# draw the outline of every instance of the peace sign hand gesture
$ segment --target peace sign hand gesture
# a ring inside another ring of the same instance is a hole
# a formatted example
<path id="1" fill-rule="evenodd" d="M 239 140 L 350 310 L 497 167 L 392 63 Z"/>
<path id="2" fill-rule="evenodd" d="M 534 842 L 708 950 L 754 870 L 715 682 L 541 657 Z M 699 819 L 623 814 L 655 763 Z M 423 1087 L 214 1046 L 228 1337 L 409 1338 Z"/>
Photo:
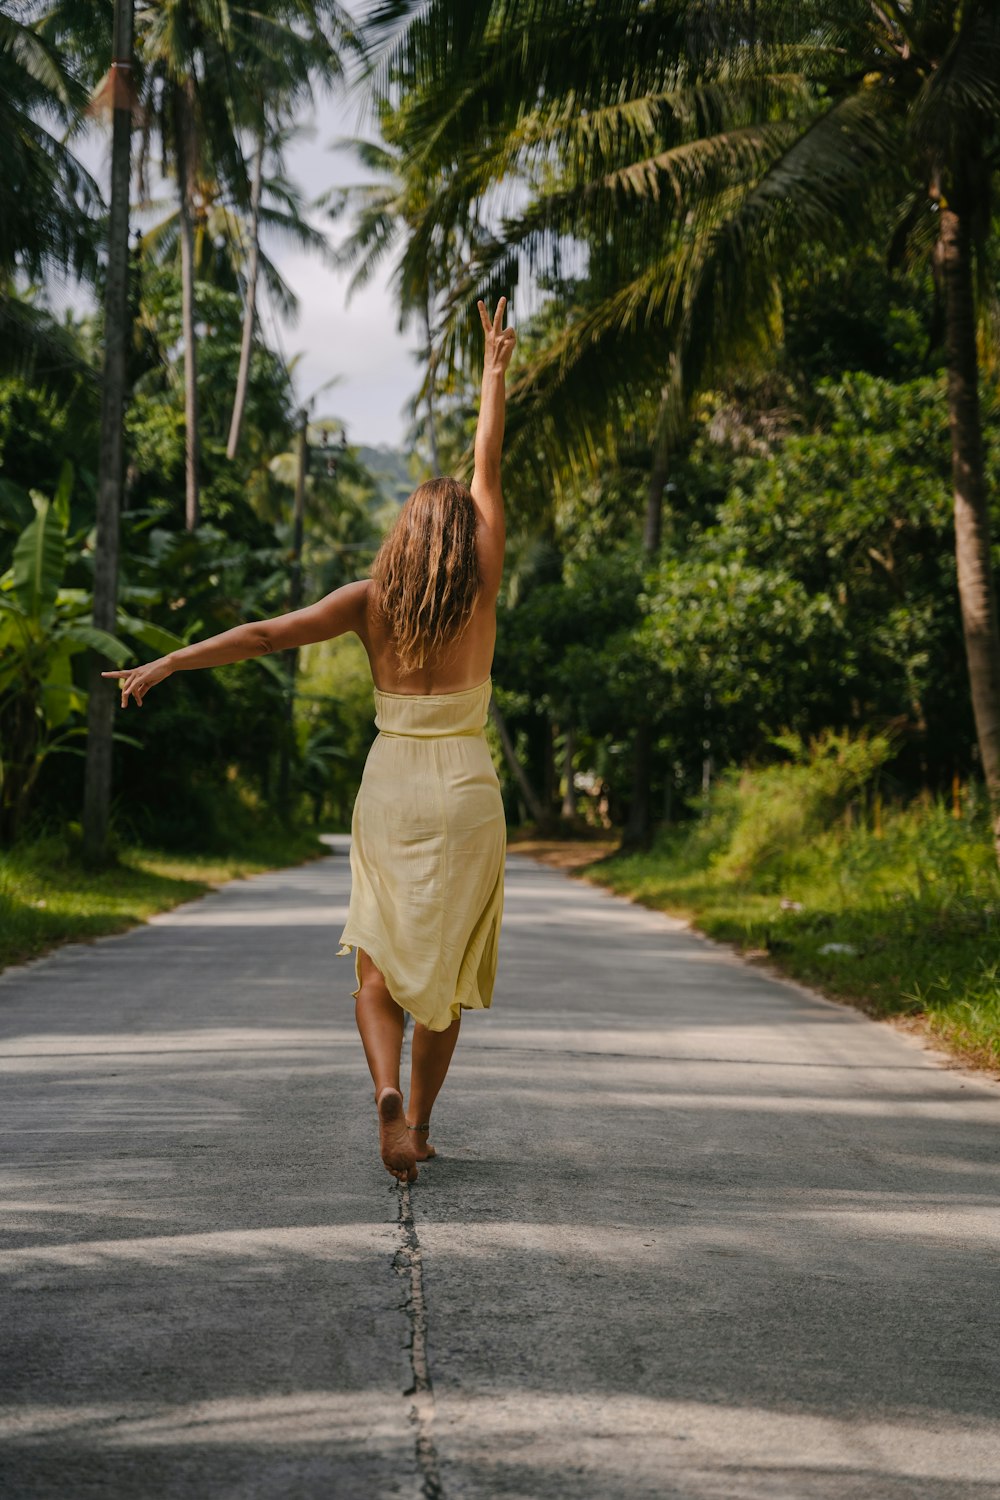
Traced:
<path id="1" fill-rule="evenodd" d="M 502 325 L 508 299 L 500 297 L 495 315 L 491 321 L 484 302 L 481 298 L 477 304 L 485 336 L 484 364 L 487 372 L 503 374 L 509 365 L 516 342 L 516 334 L 513 328 L 504 329 Z"/>

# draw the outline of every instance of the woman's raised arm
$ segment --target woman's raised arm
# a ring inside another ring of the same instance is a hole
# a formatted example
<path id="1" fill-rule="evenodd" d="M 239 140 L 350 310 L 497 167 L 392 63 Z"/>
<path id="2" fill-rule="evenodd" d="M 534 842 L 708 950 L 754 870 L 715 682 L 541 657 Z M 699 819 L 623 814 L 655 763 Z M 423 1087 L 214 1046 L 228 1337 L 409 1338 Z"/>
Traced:
<path id="1" fill-rule="evenodd" d="M 354 629 L 362 622 L 370 579 L 361 579 L 340 587 L 312 605 L 263 621 L 251 621 L 182 648 L 143 666 L 102 672 L 102 678 L 121 678 L 121 707 L 126 707 L 130 694 L 140 707 L 148 689 L 176 671 L 206 668 L 227 664 L 333 638 Z"/>
<path id="2" fill-rule="evenodd" d="M 482 299 L 477 304 L 485 336 L 484 365 L 480 408 L 475 445 L 475 465 L 471 491 L 479 518 L 478 537 L 480 568 L 484 585 L 494 596 L 499 590 L 502 575 L 505 543 L 505 522 L 501 478 L 501 459 L 504 435 L 506 394 L 505 378 L 516 341 L 514 329 L 502 327 L 507 299 L 501 296 L 492 322 Z"/>

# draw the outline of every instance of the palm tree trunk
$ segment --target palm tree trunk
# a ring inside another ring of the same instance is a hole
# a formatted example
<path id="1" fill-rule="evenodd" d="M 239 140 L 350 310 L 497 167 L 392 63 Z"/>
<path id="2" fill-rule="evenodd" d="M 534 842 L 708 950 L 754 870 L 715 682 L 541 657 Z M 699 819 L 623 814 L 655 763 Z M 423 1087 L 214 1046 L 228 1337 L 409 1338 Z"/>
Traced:
<path id="1" fill-rule="evenodd" d="M 239 368 L 227 447 L 227 457 L 231 461 L 235 458 L 238 448 L 247 395 L 254 331 L 259 258 L 259 213 L 262 187 L 264 148 L 264 133 L 262 128 L 257 143 L 254 159 L 250 206 L 250 241 L 246 277 L 247 281 Z"/>
<path id="2" fill-rule="evenodd" d="M 548 820 L 553 820 L 558 800 L 558 781 L 554 743 L 556 732 L 556 726 L 550 714 L 545 713 L 542 719 L 542 758 L 543 800 Z"/>
<path id="3" fill-rule="evenodd" d="M 992 571 L 978 391 L 978 370 L 971 248 L 967 213 L 959 211 L 966 205 L 940 198 L 936 259 L 944 293 L 946 353 L 954 499 L 955 540 L 959 596 L 973 709 L 982 767 L 991 808 L 996 855 L 1000 862 L 1000 635 L 995 584 Z"/>
<path id="4" fill-rule="evenodd" d="M 644 527 L 643 548 L 647 558 L 653 559 L 659 551 L 662 535 L 663 498 L 669 474 L 669 455 L 665 439 L 661 437 L 656 445 L 647 493 L 647 502 Z"/>
<path id="5" fill-rule="evenodd" d="M 308 436 L 308 413 L 304 410 L 299 413 L 299 427 L 296 446 L 297 460 L 293 516 L 293 551 L 289 595 L 289 609 L 292 613 L 301 607 L 303 592 L 303 554 L 305 493 L 309 459 Z M 294 705 L 299 653 L 298 648 L 292 648 L 284 653 L 288 680 L 288 686 L 279 765 L 278 801 L 283 816 L 287 819 L 291 813 L 291 766 L 294 743 Z"/>
<path id="6" fill-rule="evenodd" d="M 432 347 L 431 320 L 430 312 L 431 300 L 431 290 L 428 282 L 423 309 L 423 313 L 428 354 L 427 397 L 427 428 L 432 468 L 435 476 L 441 473 L 436 428 L 436 416 L 434 396 L 435 363 Z"/>
<path id="7" fill-rule="evenodd" d="M 194 253 L 194 232 L 193 219 L 196 159 L 194 121 L 193 80 L 188 79 L 174 87 L 175 122 L 175 147 L 177 155 L 181 243 L 182 287 L 182 329 L 184 345 L 185 409 L 185 524 L 188 531 L 194 530 L 199 522 L 199 447 L 197 381 L 197 346 L 195 322 Z"/>
<path id="8" fill-rule="evenodd" d="M 637 720 L 633 742 L 632 783 L 628 816 L 622 835 L 621 848 L 638 849 L 648 845 L 650 832 L 653 725 L 649 715 L 643 715 Z M 663 499 L 669 474 L 669 450 L 667 440 L 667 399 L 666 395 L 659 414 L 648 488 L 643 538 L 643 551 L 648 561 L 656 557 L 661 544 Z"/>
<path id="9" fill-rule="evenodd" d="M 108 235 L 108 263 L 105 296 L 105 342 L 101 408 L 92 621 L 95 626 L 113 633 L 117 620 L 119 530 L 124 463 L 124 421 L 129 333 L 129 206 L 132 111 L 133 0 L 116 0 L 111 78 L 112 122 L 111 196 Z M 105 862 L 111 797 L 114 718 L 118 701 L 113 681 L 105 682 L 100 673 L 114 666 L 94 651 L 90 655 L 83 821 L 84 859 L 93 866 Z"/>
<path id="10" fill-rule="evenodd" d="M 564 732 L 563 773 L 565 778 L 561 812 L 564 821 L 571 822 L 576 818 L 576 797 L 574 781 L 574 766 L 576 734 L 571 721 Z"/>

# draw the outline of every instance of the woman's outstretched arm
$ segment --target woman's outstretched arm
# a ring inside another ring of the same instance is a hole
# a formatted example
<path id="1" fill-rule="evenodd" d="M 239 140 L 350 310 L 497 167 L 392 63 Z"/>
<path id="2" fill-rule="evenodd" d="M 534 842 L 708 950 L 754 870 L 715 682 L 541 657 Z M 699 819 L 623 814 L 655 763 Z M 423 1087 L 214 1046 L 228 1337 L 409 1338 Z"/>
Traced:
<path id="1" fill-rule="evenodd" d="M 506 394 L 505 378 L 516 341 L 514 329 L 502 327 L 507 298 L 501 297 L 491 323 L 484 301 L 477 304 L 485 336 L 484 365 L 480 408 L 475 445 L 475 465 L 471 491 L 479 518 L 479 557 L 484 586 L 495 595 L 499 590 L 502 575 L 505 543 L 505 521 L 501 479 L 501 459 L 504 435 Z"/>
<path id="2" fill-rule="evenodd" d="M 364 602 L 371 580 L 361 579 L 340 587 L 312 605 L 267 620 L 247 622 L 216 635 L 191 644 L 140 667 L 101 672 L 104 678 L 120 678 L 121 706 L 126 707 L 130 694 L 140 707 L 148 689 L 176 671 L 212 667 L 231 663 L 333 638 L 356 628 L 363 618 Z"/>

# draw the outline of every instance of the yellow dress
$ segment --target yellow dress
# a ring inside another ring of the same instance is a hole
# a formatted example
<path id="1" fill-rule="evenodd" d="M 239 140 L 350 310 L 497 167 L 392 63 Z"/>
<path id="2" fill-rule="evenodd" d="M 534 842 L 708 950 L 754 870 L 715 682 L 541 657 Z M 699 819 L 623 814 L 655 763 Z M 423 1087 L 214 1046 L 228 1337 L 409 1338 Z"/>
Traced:
<path id="1" fill-rule="evenodd" d="M 506 825 L 499 783 L 484 731 L 493 682 L 490 676 L 481 685 L 455 692 L 414 695 L 374 690 L 377 735 L 369 751 L 352 818 L 350 905 L 337 956 L 355 951 L 356 997 L 361 983 L 359 948 L 364 949 L 384 976 L 391 995 L 400 1006 L 432 1031 L 444 1031 L 463 1010 L 489 1008 L 494 988 L 503 905 Z"/>

